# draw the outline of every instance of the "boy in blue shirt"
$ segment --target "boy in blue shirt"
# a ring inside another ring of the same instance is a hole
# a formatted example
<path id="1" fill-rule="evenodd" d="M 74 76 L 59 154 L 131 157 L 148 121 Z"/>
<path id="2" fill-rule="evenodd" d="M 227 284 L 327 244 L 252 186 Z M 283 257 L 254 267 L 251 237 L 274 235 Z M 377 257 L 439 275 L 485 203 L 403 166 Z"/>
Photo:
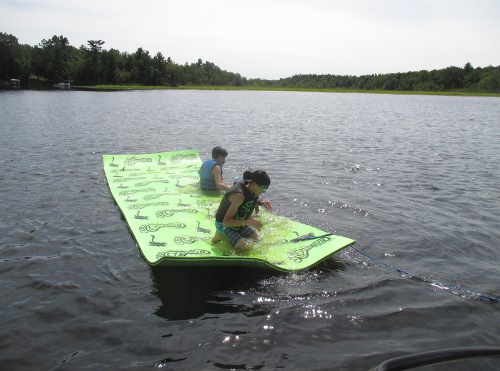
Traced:
<path id="1" fill-rule="evenodd" d="M 232 187 L 223 183 L 222 174 L 222 167 L 225 162 L 225 158 L 227 157 L 228 153 L 223 147 L 217 146 L 212 149 L 212 159 L 207 160 L 203 162 L 198 172 L 200 177 L 200 187 L 202 191 L 216 191 L 221 190 L 226 191 Z"/>

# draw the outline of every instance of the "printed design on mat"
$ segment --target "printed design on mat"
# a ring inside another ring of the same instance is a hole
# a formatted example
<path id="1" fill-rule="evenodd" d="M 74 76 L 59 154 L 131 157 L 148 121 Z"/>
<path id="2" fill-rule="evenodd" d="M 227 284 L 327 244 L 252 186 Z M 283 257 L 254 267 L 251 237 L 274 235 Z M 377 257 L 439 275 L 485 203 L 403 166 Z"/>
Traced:
<path id="1" fill-rule="evenodd" d="M 186 186 L 181 184 L 180 182 L 181 182 L 180 178 L 179 181 L 178 179 L 176 184 L 175 182 L 175 186 L 178 188 L 186 188 Z"/>
<path id="2" fill-rule="evenodd" d="M 166 165 L 166 163 L 162 161 L 161 160 L 161 155 L 158 155 L 158 158 L 157 165 L 162 166 Z"/>
<path id="3" fill-rule="evenodd" d="M 181 174 L 196 174 L 195 177 L 198 178 L 199 178 L 198 172 L 199 168 L 199 165 L 187 165 L 185 170 L 178 172 Z"/>
<path id="4" fill-rule="evenodd" d="M 152 159 L 150 158 L 145 158 L 129 157 L 131 158 L 126 158 L 124 162 L 124 167 L 128 167 L 136 165 L 138 163 L 147 163 L 152 162 Z"/>
<path id="5" fill-rule="evenodd" d="M 177 196 L 178 194 L 179 193 L 169 192 L 164 192 L 160 193 L 151 194 L 144 196 L 144 200 L 151 200 L 159 198 L 163 196 Z"/>
<path id="6" fill-rule="evenodd" d="M 287 255 L 288 258 L 296 263 L 300 263 L 301 262 L 309 257 L 309 251 L 322 245 L 331 240 L 331 238 L 329 237 L 321 237 L 323 238 L 318 238 L 316 241 L 309 245 L 293 250 L 289 253 Z"/>
<path id="7" fill-rule="evenodd" d="M 183 202 L 182 199 L 179 199 L 179 203 L 178 201 L 177 206 L 182 207 L 188 207 L 192 205 Z"/>
<path id="8" fill-rule="evenodd" d="M 204 207 L 206 208 L 211 207 L 217 202 L 213 202 L 204 200 L 199 200 L 195 203 L 201 208 Z M 220 200 L 218 200 L 217 203 L 217 205 L 219 201 L 220 203 Z"/>
<path id="9" fill-rule="evenodd" d="M 129 206 L 128 208 L 133 210 L 147 208 L 145 207 L 158 206 L 167 206 L 170 204 L 167 202 L 157 202 L 155 203 L 141 203 Z"/>
<path id="10" fill-rule="evenodd" d="M 156 242 L 155 240 L 156 236 L 155 235 L 151 235 L 151 239 L 149 243 L 150 246 L 161 247 L 167 246 L 165 242 Z"/>
<path id="11" fill-rule="evenodd" d="M 149 167 L 147 171 L 146 171 L 134 173 L 128 174 L 132 177 L 135 177 L 143 175 L 147 175 L 150 176 L 151 174 L 163 174 L 159 171 L 150 170 Z M 130 170 L 137 171 L 136 169 L 132 169 Z M 140 179 L 142 178 L 138 178 L 136 179 Z M 158 175 L 154 175 L 156 176 Z"/>
<path id="12" fill-rule="evenodd" d="M 170 160 L 172 164 L 177 164 L 182 162 L 186 160 L 195 160 L 199 158 L 194 154 L 178 154 L 173 156 L 172 156 L 171 160 Z"/>
<path id="13" fill-rule="evenodd" d="M 161 210 L 156 212 L 156 216 L 159 218 L 163 218 L 170 217 L 178 213 L 186 213 L 193 214 L 198 213 L 198 210 L 194 209 L 181 209 L 179 210 Z"/>
<path id="14" fill-rule="evenodd" d="M 197 223 L 198 227 L 197 225 L 197 231 L 203 233 L 208 233 L 208 234 L 212 232 L 209 229 L 203 228 L 200 226 L 200 221 L 198 221 Z"/>
<path id="15" fill-rule="evenodd" d="M 141 187 L 146 186 L 153 183 L 163 183 L 167 184 L 170 182 L 167 180 L 151 180 L 153 181 L 141 182 L 134 184 L 135 187 Z"/>
<path id="16" fill-rule="evenodd" d="M 148 216 L 140 215 L 140 211 L 137 211 L 136 215 L 134 217 L 135 219 L 140 220 L 148 220 L 149 218 Z"/>
<path id="17" fill-rule="evenodd" d="M 112 160 L 109 165 L 111 167 L 118 167 L 119 165 L 114 163 L 115 159 L 115 157 L 112 157 Z"/>
<path id="18" fill-rule="evenodd" d="M 176 236 L 174 239 L 174 243 L 178 245 L 191 244 L 192 244 L 199 240 L 200 239 L 190 236 Z"/>
<path id="19" fill-rule="evenodd" d="M 307 234 L 300 235 L 295 231 L 292 232 L 297 236 L 297 237 L 291 240 L 299 240 L 306 239 L 312 237 L 314 237 L 314 233 L 311 232 Z"/>
<path id="20" fill-rule="evenodd" d="M 199 179 L 199 176 L 187 175 L 169 175 L 168 177 L 172 179 L 180 179 L 185 178 L 197 180 Z"/>
<path id="21" fill-rule="evenodd" d="M 184 223 L 175 222 L 171 223 L 167 223 L 165 224 L 159 223 L 154 223 L 144 224 L 139 227 L 139 231 L 142 233 L 149 233 L 156 232 L 162 228 L 182 229 L 186 228 L 186 224 Z"/>
<path id="22" fill-rule="evenodd" d="M 127 182 L 132 180 L 136 180 L 147 179 L 147 177 L 139 177 L 141 178 L 133 177 L 115 177 L 112 182 L 115 183 L 120 183 Z"/>
<path id="23" fill-rule="evenodd" d="M 122 191 L 118 194 L 121 196 L 131 195 L 134 194 L 138 193 L 151 192 L 156 190 L 153 188 L 147 188 L 149 189 L 138 190 L 134 190 Z"/>
<path id="24" fill-rule="evenodd" d="M 124 176 L 120 174 L 125 174 L 130 176 L 134 176 L 141 175 L 149 174 L 150 173 L 146 171 L 138 173 L 133 174 L 132 172 L 137 172 L 140 170 L 138 169 L 134 169 L 118 168 L 120 169 L 116 169 L 108 171 L 111 174 L 115 174 L 112 176 L 116 177 L 120 177 Z"/>
<path id="25" fill-rule="evenodd" d="M 156 259 L 160 259 L 164 257 L 177 257 L 198 256 L 210 256 L 211 254 L 210 252 L 203 249 L 193 249 L 191 250 L 186 251 L 180 250 L 174 250 L 158 252 L 156 255 Z"/>

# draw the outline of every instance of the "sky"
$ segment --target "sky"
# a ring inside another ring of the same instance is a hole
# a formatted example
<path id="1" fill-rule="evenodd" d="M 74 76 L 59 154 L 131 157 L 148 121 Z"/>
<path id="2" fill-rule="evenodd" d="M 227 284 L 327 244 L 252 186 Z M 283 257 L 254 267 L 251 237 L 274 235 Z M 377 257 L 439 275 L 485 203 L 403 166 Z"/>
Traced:
<path id="1" fill-rule="evenodd" d="M 475 67 L 500 66 L 500 0 L 230 0 L 0 0 L 0 32 L 14 35 L 21 44 L 37 45 L 44 39 L 50 39 L 54 35 L 67 37 L 71 46 L 88 45 L 87 40 L 104 40 L 103 48 L 132 53 L 141 47 L 153 56 L 160 52 L 178 64 L 210 61 L 224 70 L 240 74 L 247 78 L 278 79 L 300 74 L 365 75 L 439 69 L 451 66 L 463 67 L 468 61 Z"/>

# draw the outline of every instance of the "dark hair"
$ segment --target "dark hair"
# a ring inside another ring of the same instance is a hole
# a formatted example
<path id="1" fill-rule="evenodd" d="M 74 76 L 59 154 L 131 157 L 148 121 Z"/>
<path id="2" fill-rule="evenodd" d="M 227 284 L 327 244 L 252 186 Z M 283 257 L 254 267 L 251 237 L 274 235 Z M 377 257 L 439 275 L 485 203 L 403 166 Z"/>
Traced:
<path id="1" fill-rule="evenodd" d="M 219 157 L 219 156 L 226 157 L 228 154 L 227 150 L 224 148 L 220 146 L 217 146 L 212 149 L 212 159 L 215 159 Z"/>
<path id="2" fill-rule="evenodd" d="M 243 175 L 243 179 L 246 180 L 250 180 L 261 186 L 265 187 L 269 187 L 271 182 L 271 181 L 268 175 L 265 171 L 261 170 L 256 170 L 252 172 L 250 171 L 246 171 Z"/>

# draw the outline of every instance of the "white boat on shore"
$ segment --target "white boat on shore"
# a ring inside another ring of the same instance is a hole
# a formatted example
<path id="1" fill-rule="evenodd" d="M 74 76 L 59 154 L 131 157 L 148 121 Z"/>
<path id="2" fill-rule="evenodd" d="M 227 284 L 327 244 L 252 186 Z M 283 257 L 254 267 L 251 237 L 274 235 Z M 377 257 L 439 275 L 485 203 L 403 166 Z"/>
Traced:
<path id="1" fill-rule="evenodd" d="M 70 87 L 70 80 L 64 80 L 62 83 L 58 83 L 54 84 L 54 88 L 63 89 L 69 89 Z"/>

